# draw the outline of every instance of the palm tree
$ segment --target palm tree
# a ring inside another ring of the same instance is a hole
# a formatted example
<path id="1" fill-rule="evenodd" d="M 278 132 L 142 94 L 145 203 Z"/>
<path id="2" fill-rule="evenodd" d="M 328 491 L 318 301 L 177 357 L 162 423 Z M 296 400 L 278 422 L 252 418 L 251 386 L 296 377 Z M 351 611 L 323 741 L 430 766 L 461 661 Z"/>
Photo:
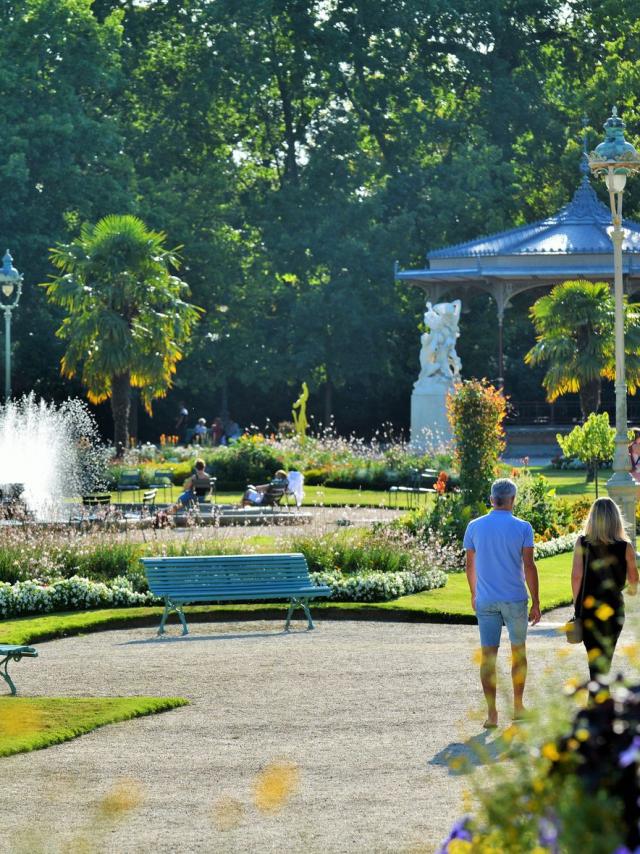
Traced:
<path id="1" fill-rule="evenodd" d="M 575 392 L 579 394 L 583 421 L 600 407 L 602 378 L 615 380 L 614 323 L 614 298 L 608 283 L 579 280 L 565 282 L 555 286 L 550 293 L 538 299 L 529 311 L 537 333 L 536 344 L 525 356 L 525 362 L 532 365 L 547 364 L 548 368 L 543 381 L 549 403 L 565 394 Z M 625 303 L 625 329 L 626 375 L 630 393 L 634 394 L 640 381 L 640 303 Z"/>
<path id="2" fill-rule="evenodd" d="M 129 442 L 129 419 L 131 387 L 139 388 L 145 408 L 151 414 L 152 400 L 165 395 L 201 310 L 185 300 L 190 292 L 185 282 L 169 271 L 179 267 L 177 251 L 165 249 L 166 234 L 149 230 L 139 218 L 129 215 L 110 215 L 93 225 L 83 225 L 79 236 L 68 244 L 60 244 L 51 251 L 50 259 L 59 272 L 46 286 L 48 299 L 68 312 L 56 334 L 68 343 L 61 364 L 62 375 L 70 378 L 79 374 L 91 402 L 98 403 L 110 399 L 114 425 L 114 438 L 117 455 L 121 455 Z"/>

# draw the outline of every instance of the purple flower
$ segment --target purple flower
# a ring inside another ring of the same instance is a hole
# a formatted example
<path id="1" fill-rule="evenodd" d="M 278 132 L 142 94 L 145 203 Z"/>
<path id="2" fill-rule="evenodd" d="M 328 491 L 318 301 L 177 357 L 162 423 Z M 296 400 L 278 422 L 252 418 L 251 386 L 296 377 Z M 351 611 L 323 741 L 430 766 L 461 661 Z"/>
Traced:
<path id="1" fill-rule="evenodd" d="M 630 746 L 625 750 L 620 753 L 618 763 L 620 767 L 625 768 L 635 762 L 640 757 L 640 736 L 635 736 Z"/>
<path id="2" fill-rule="evenodd" d="M 632 850 L 625 846 L 619 846 L 612 854 L 640 854 L 640 847 L 635 848 L 637 849 Z"/>
<path id="3" fill-rule="evenodd" d="M 558 848 L 559 828 L 557 818 L 553 814 L 540 818 L 538 824 L 538 829 L 539 845 L 549 848 L 552 854 L 557 854 Z"/>
<path id="4" fill-rule="evenodd" d="M 437 852 L 437 854 L 448 854 L 448 848 L 450 841 L 458 839 L 468 841 L 472 841 L 472 835 L 468 827 L 470 820 L 470 816 L 464 816 L 454 824 L 447 838 Z"/>

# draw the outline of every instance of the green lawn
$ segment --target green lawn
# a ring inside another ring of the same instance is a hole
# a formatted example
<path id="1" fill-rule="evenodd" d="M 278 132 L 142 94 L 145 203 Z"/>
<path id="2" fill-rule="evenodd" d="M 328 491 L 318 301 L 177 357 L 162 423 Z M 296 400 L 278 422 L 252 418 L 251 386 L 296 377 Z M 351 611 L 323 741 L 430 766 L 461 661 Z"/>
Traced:
<path id="1" fill-rule="evenodd" d="M 303 504 L 307 506 L 356 506 L 389 507 L 389 498 L 387 491 L 347 489 L 319 486 L 305 486 L 305 498 Z M 239 504 L 242 495 L 240 492 L 218 492 L 216 497 L 217 503 Z M 113 493 L 111 495 L 113 504 L 124 503 L 133 503 L 139 500 L 139 495 L 133 492 Z M 408 506 L 407 495 L 400 493 L 398 504 L 399 508 L 405 510 Z M 183 490 L 181 487 L 173 486 L 170 501 L 175 502 Z M 157 497 L 158 502 L 164 503 L 169 501 L 169 494 L 159 489 Z"/>
<path id="2" fill-rule="evenodd" d="M 595 482 L 586 483 L 586 471 L 556 470 L 550 467 L 537 466 L 529 468 L 532 474 L 541 474 L 549 480 L 551 486 L 556 489 L 556 493 L 559 497 L 574 498 L 582 497 L 592 499 L 596 498 L 595 489 Z M 599 496 L 606 495 L 606 482 L 611 476 L 611 469 L 599 470 Z"/>
<path id="3" fill-rule="evenodd" d="M 101 726 L 172 709 L 189 704 L 186 699 L 177 697 L 161 698 L 150 697 L 108 698 L 36 698 L 1 696 L 0 701 L 0 757 L 43 748 L 66 741 L 87 733 Z"/>
<path id="4" fill-rule="evenodd" d="M 474 621 L 465 574 L 450 574 L 445 588 L 415 594 L 386 602 L 319 602 L 311 606 L 314 613 L 325 612 L 326 616 L 338 618 L 378 617 L 382 619 L 406 619 L 468 623 Z M 13 644 L 25 644 L 92 631 L 142 624 L 157 627 L 162 611 L 161 607 L 141 607 L 51 614 L 37 617 L 17 618 L 0 622 L 0 643 Z M 541 606 L 544 611 L 571 603 L 570 580 L 571 552 L 537 561 L 540 574 Z M 286 605 L 276 603 L 189 606 L 185 608 L 187 619 L 192 621 L 199 615 L 206 615 L 206 619 L 231 620 L 250 615 L 254 618 L 283 618 Z"/>
<path id="5" fill-rule="evenodd" d="M 389 507 L 389 496 L 387 490 L 355 489 L 346 489 L 322 486 L 305 486 L 304 506 L 356 506 Z M 556 470 L 550 467 L 534 466 L 528 470 L 533 474 L 541 474 L 549 480 L 551 487 L 555 488 L 558 496 L 571 499 L 580 497 L 595 498 L 595 482 L 586 483 L 586 471 L 574 471 Z M 238 504 L 242 496 L 240 492 L 218 492 L 217 497 L 218 503 Z M 162 490 L 158 491 L 157 501 L 164 503 L 176 501 L 183 488 L 173 485 L 170 496 Z M 113 503 L 134 503 L 139 497 L 133 492 L 115 493 L 111 494 Z M 611 470 L 600 470 L 599 479 L 600 494 L 606 494 L 606 481 L 611 475 Z M 408 496 L 400 492 L 398 506 L 402 509 L 408 509 Z M 430 496 L 424 496 L 423 502 L 431 500 Z"/>

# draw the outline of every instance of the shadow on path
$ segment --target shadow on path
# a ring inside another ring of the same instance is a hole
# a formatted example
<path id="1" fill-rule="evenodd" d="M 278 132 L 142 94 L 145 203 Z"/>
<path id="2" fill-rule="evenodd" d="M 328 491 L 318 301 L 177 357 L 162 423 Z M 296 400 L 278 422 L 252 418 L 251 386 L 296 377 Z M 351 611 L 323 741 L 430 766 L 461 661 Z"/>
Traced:
<path id="1" fill-rule="evenodd" d="M 474 736 L 463 742 L 452 742 L 432 757 L 428 764 L 434 766 L 444 766 L 448 768 L 450 774 L 456 776 L 470 773 L 474 768 L 492 763 L 507 751 L 507 746 L 500 736 L 496 737 L 495 732 L 486 731 Z"/>

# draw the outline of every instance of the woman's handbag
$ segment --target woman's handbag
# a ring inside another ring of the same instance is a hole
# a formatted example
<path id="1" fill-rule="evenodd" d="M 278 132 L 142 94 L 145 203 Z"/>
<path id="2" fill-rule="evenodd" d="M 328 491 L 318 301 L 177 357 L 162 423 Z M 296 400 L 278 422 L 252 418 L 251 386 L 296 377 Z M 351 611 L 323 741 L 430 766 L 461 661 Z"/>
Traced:
<path id="1" fill-rule="evenodd" d="M 578 644 L 582 642 L 583 638 L 583 628 L 582 611 L 589 558 L 589 549 L 585 547 L 584 567 L 582 583 L 580 595 L 574 611 L 574 616 L 567 623 L 564 628 L 566 634 L 567 642 L 571 644 Z M 578 615 L 578 603 L 579 607 L 580 615 Z"/>

